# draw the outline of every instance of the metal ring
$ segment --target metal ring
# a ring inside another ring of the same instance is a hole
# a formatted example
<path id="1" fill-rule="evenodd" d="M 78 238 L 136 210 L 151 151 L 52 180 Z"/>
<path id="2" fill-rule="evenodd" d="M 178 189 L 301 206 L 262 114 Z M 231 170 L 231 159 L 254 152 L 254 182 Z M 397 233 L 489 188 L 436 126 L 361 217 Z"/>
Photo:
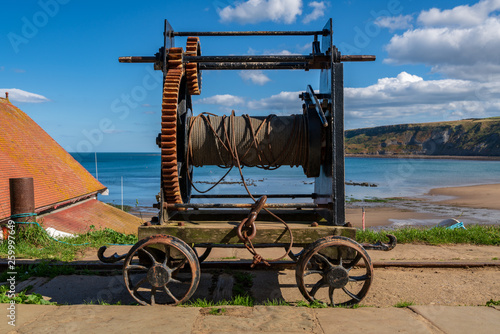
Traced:
<path id="1" fill-rule="evenodd" d="M 251 225 L 252 229 L 252 232 L 250 236 L 248 236 L 244 237 L 242 234 L 242 230 L 243 226 L 245 226 L 248 219 L 246 218 L 244 219 L 243 219 L 239 225 L 238 225 L 236 233 L 240 240 L 244 242 L 252 239 L 256 236 L 257 230 L 256 226 L 253 222 Z"/>

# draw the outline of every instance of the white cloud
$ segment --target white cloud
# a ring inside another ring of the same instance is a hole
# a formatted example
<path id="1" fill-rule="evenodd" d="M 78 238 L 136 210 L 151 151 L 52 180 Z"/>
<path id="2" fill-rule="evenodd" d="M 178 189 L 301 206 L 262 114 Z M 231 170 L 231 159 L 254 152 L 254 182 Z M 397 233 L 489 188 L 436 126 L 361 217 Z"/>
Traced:
<path id="1" fill-rule="evenodd" d="M 497 115 L 500 104 L 500 83 L 495 82 L 489 83 L 479 83 L 471 81 L 451 79 L 437 80 L 425 80 L 418 76 L 409 74 L 402 71 L 396 78 L 380 78 L 376 84 L 366 87 L 345 89 L 345 100 L 346 118 L 350 122 L 361 122 L 364 126 L 412 122 L 462 118 L 467 117 L 481 117 Z"/>
<path id="2" fill-rule="evenodd" d="M 250 81 L 255 84 L 259 85 L 263 85 L 270 81 L 271 79 L 265 75 L 262 71 L 258 70 L 254 70 L 250 71 L 240 71 L 239 74 L 242 79 L 246 81 Z"/>
<path id="3" fill-rule="evenodd" d="M 412 28 L 412 24 L 411 23 L 413 19 L 414 18 L 410 15 L 400 15 L 396 17 L 392 17 L 382 16 L 377 18 L 374 23 L 379 27 L 388 28 L 391 32 L 395 30 L 399 30 Z"/>
<path id="4" fill-rule="evenodd" d="M 241 97 L 236 96 L 228 94 L 223 94 L 221 95 L 216 95 L 209 97 L 203 98 L 196 101 L 195 103 L 200 104 L 220 105 L 223 106 L 230 107 L 234 105 L 242 104 L 246 101 Z"/>
<path id="5" fill-rule="evenodd" d="M 326 5 L 324 1 L 319 2 L 315 1 L 312 2 L 308 5 L 313 8 L 313 11 L 305 16 L 302 23 L 306 24 L 319 18 L 324 16 L 326 8 Z"/>
<path id="6" fill-rule="evenodd" d="M 7 92 L 9 93 L 9 100 L 13 102 L 34 103 L 36 103 L 49 102 L 50 100 L 44 96 L 32 93 L 18 89 L 14 88 L 10 88 L 2 89 L 0 87 L 0 94 L 4 94 L 2 93 Z"/>
<path id="7" fill-rule="evenodd" d="M 243 2 L 239 2 L 234 6 L 227 6 L 218 12 L 220 19 L 220 21 L 224 23 L 235 22 L 242 24 L 253 24 L 266 21 L 281 22 L 288 24 L 294 23 L 296 21 L 296 17 L 302 15 L 302 0 L 248 0 Z"/>
<path id="8" fill-rule="evenodd" d="M 427 11 L 422 11 L 416 20 L 424 26 L 451 26 L 470 27 L 479 25 L 488 18 L 491 13 L 499 9 L 500 9 L 500 0 L 483 0 L 471 6 L 467 5 L 458 6 L 447 10 L 441 10 L 437 8 L 433 8 Z"/>
<path id="9" fill-rule="evenodd" d="M 500 8 L 500 0 L 484 0 L 472 6 L 459 6 L 449 10 L 432 9 L 421 13 L 418 20 L 424 26 L 409 30 L 400 35 L 394 35 L 386 47 L 389 57 L 384 62 L 398 64 L 417 64 L 421 63 L 431 66 L 433 71 L 445 74 L 451 78 L 484 81 L 485 76 L 496 80 L 500 79 L 500 32 L 500 17 L 493 15 L 496 10 Z M 470 17 L 467 21 L 465 16 Z"/>
<path id="10" fill-rule="evenodd" d="M 261 110 L 272 111 L 282 113 L 288 113 L 295 114 L 303 112 L 301 107 L 302 102 L 299 98 L 299 94 L 302 92 L 287 92 L 283 91 L 278 94 L 270 96 L 272 97 L 265 98 L 258 100 L 249 101 L 247 105 L 248 108 L 254 110 Z"/>

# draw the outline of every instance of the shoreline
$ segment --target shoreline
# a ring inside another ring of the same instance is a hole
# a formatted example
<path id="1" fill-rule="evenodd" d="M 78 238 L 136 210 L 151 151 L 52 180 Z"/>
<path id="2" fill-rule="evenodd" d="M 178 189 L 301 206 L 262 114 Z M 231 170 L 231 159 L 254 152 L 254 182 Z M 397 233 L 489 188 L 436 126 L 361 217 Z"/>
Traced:
<path id="1" fill-rule="evenodd" d="M 434 155 L 436 156 L 430 155 L 392 155 L 358 154 L 345 154 L 345 157 L 352 158 L 378 158 L 401 159 L 425 159 L 448 160 L 468 160 L 489 161 L 500 161 L 500 156 L 458 156 Z"/>
<path id="2" fill-rule="evenodd" d="M 500 210 L 500 183 L 498 184 L 489 184 L 466 186 L 459 186 L 435 188 L 431 189 L 426 196 L 429 198 L 405 198 L 409 201 L 416 202 L 421 202 L 423 207 L 430 204 L 434 205 L 447 206 L 451 208 L 459 207 L 477 209 Z M 388 227 L 397 222 L 408 222 L 409 225 L 422 226 L 422 223 L 429 226 L 436 225 L 442 220 L 453 217 L 448 216 L 444 216 L 432 210 L 427 211 L 417 210 L 413 207 L 404 208 L 391 206 L 391 203 L 380 203 L 380 205 L 372 206 L 369 205 L 365 206 L 366 212 L 366 228 L 373 228 Z M 362 228 L 362 211 L 361 206 L 355 206 L 353 207 L 346 207 L 346 222 L 350 222 L 354 228 Z M 140 210 L 131 210 L 131 214 L 138 216 L 142 213 L 142 218 L 146 221 L 156 214 L 151 211 L 146 212 L 139 209 Z"/>

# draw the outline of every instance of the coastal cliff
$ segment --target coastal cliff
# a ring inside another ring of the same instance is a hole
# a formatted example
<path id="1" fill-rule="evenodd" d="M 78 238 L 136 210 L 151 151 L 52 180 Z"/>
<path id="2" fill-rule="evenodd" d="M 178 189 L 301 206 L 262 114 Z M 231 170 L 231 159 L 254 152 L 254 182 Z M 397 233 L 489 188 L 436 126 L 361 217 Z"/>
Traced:
<path id="1" fill-rule="evenodd" d="M 467 119 L 458 121 L 381 126 L 370 128 L 349 130 L 345 131 L 345 142 L 346 154 L 365 155 L 402 155 L 477 156 L 500 156 L 500 116 L 482 119 Z"/>

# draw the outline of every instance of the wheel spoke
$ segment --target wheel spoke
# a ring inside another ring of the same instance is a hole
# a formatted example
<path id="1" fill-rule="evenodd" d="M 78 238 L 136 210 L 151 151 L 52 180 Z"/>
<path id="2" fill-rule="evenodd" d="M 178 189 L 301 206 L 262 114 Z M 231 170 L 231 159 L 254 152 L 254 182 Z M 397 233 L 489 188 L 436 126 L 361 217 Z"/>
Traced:
<path id="1" fill-rule="evenodd" d="M 167 247 L 169 248 L 165 250 L 165 258 L 163 262 L 163 266 L 166 267 L 167 265 L 167 263 L 170 258 L 170 247 Z"/>
<path id="2" fill-rule="evenodd" d="M 141 251 L 148 255 L 152 261 L 153 266 L 155 264 L 157 264 L 157 262 L 153 255 L 148 251 L 144 248 L 140 249 L 140 251 Z"/>
<path id="3" fill-rule="evenodd" d="M 308 270 L 304 273 L 303 277 L 304 275 L 304 277 L 312 274 L 318 274 L 323 275 L 324 273 L 323 271 L 315 270 Z"/>
<path id="4" fill-rule="evenodd" d="M 358 302 L 362 299 L 348 290 L 346 289 L 348 288 L 343 287 L 342 290 L 350 297 Z"/>
<path id="5" fill-rule="evenodd" d="M 164 285 L 164 289 L 169 296 L 173 299 L 175 303 L 178 303 L 179 301 L 172 293 L 168 288 L 167 285 Z"/>
<path id="6" fill-rule="evenodd" d="M 156 287 L 152 287 L 151 290 L 151 296 L 150 301 L 151 299 L 151 305 L 153 306 L 155 305 L 155 301 Z"/>
<path id="7" fill-rule="evenodd" d="M 187 262 L 187 258 L 184 258 L 180 263 L 180 264 L 175 267 L 171 269 L 173 273 L 174 272 L 177 271 L 179 269 Z"/>
<path id="8" fill-rule="evenodd" d="M 323 261 L 322 262 L 326 263 L 329 268 L 333 267 L 333 266 L 328 259 L 324 256 L 318 253 L 317 253 L 312 256 L 315 257 L 316 257 Z"/>
<path id="9" fill-rule="evenodd" d="M 319 289 L 320 288 L 324 285 L 324 281 L 323 278 L 321 279 L 314 285 L 309 294 L 313 297 L 314 297 L 314 296 Z"/>
<path id="10" fill-rule="evenodd" d="M 126 270 L 143 270 L 147 271 L 148 269 L 147 267 L 140 265 L 131 265 L 127 266 Z"/>
<path id="11" fill-rule="evenodd" d="M 358 263 L 361 258 L 362 260 L 362 254 L 359 252 L 357 252 L 357 254 L 355 258 L 350 262 L 348 264 L 345 268 L 348 272 L 349 271 Z"/>
<path id="12" fill-rule="evenodd" d="M 139 287 L 143 285 L 147 280 L 147 277 L 145 277 L 137 283 L 134 287 L 133 290 L 133 294 L 136 294 L 138 289 L 139 289 Z"/>
<path id="13" fill-rule="evenodd" d="M 349 276 L 349 282 L 357 282 L 369 280 L 371 277 L 368 275 L 362 275 L 360 276 Z"/>
<path id="14" fill-rule="evenodd" d="M 332 306 L 335 306 L 333 298 L 334 293 L 335 289 L 334 288 L 330 286 L 329 289 L 329 295 L 330 301 Z"/>

